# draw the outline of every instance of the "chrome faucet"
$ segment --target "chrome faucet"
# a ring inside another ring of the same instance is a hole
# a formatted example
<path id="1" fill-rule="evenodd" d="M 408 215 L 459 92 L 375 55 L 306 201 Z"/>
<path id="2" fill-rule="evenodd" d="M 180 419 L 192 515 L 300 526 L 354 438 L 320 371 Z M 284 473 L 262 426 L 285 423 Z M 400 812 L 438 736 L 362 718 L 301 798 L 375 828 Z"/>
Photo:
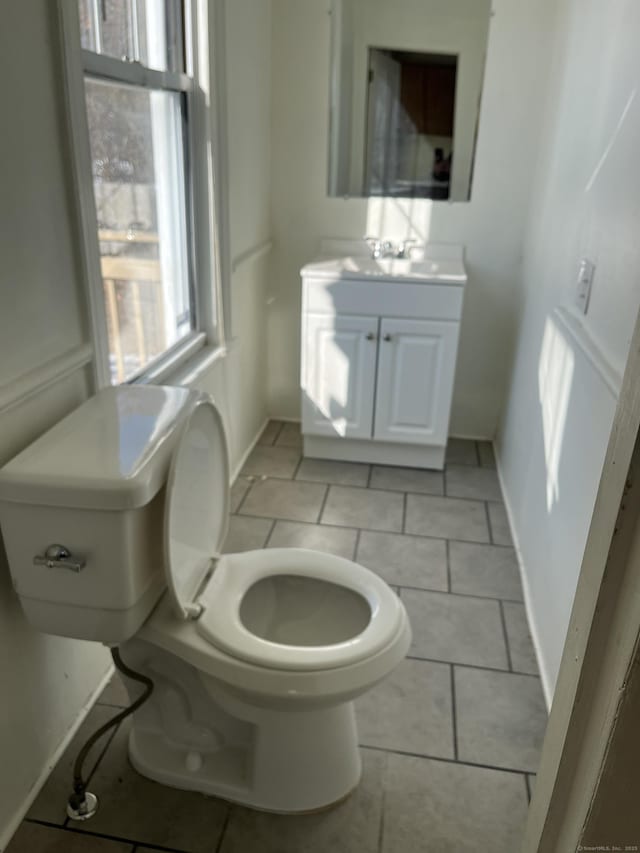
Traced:
<path id="1" fill-rule="evenodd" d="M 363 238 L 368 244 L 371 251 L 371 258 L 375 260 L 382 258 L 388 258 L 407 259 L 411 257 L 411 248 L 417 241 L 413 239 L 407 239 L 399 242 L 397 245 L 388 240 L 383 240 L 376 237 L 367 236 Z"/>
<path id="2" fill-rule="evenodd" d="M 411 259 L 411 247 L 418 242 L 414 239 L 406 239 L 398 243 L 395 253 L 395 257 L 399 259 Z"/>
<path id="3" fill-rule="evenodd" d="M 371 251 L 371 258 L 375 260 L 382 258 L 395 256 L 395 249 L 394 244 L 390 241 L 374 237 L 365 237 L 364 239 L 368 244 Z"/>

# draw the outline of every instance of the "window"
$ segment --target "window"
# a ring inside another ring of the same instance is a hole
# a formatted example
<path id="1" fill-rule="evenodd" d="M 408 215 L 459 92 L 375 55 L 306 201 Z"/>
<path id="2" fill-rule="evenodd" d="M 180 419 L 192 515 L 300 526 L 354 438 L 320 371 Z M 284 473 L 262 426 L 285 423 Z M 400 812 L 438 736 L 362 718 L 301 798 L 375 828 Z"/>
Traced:
<path id="1" fill-rule="evenodd" d="M 88 198 L 87 185 L 92 186 L 93 236 L 86 221 L 82 224 L 86 241 L 94 245 L 88 261 L 100 270 L 94 274 L 93 321 L 98 361 L 102 358 L 102 381 L 114 384 L 146 378 L 205 340 L 198 328 L 195 229 L 193 222 L 194 152 L 191 136 L 194 86 L 189 36 L 189 10 L 184 0 L 77 0 L 76 41 L 81 41 L 75 52 L 84 79 L 82 123 L 71 115 L 76 145 L 89 153 L 77 158 L 76 169 L 91 173 L 77 175 L 81 201 Z M 69 40 L 66 0 L 60 0 L 67 51 Z M 86 139 L 78 139 L 79 125 Z M 67 57 L 67 77 L 71 73 Z"/>

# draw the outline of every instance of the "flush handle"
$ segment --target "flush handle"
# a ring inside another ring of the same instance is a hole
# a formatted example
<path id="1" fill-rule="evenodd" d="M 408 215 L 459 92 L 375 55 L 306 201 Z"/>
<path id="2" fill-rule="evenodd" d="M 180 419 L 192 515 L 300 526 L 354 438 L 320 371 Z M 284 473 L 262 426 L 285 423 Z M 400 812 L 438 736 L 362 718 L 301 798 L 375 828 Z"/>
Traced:
<path id="1" fill-rule="evenodd" d="M 34 565 L 45 566 L 48 568 L 63 568 L 78 573 L 85 567 L 86 563 L 85 559 L 74 557 L 65 546 L 55 544 L 49 546 L 46 550 L 44 555 L 36 555 L 33 559 Z"/>

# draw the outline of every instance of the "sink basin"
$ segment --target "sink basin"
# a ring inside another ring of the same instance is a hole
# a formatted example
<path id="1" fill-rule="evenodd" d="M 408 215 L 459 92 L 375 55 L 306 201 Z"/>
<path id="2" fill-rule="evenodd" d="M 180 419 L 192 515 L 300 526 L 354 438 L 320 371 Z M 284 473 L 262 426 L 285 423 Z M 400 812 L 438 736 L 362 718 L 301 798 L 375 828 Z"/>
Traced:
<path id="1" fill-rule="evenodd" d="M 305 266 L 301 272 L 305 276 L 335 280 L 368 279 L 416 283 L 446 284 L 462 286 L 466 283 L 467 277 L 463 262 L 458 259 L 413 259 L 385 258 L 375 259 L 365 256 L 347 256 L 349 257 L 320 259 Z"/>

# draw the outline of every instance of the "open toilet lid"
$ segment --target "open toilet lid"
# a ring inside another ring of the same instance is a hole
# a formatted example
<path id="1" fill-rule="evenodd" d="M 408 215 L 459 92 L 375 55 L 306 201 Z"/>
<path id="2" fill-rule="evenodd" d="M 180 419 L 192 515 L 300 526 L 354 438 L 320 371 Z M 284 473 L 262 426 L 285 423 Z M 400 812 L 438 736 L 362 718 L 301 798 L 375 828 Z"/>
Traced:
<path id="1" fill-rule="evenodd" d="M 185 424 L 172 457 L 167 484 L 164 527 L 165 572 L 169 594 L 176 612 L 181 618 L 188 618 L 193 608 L 194 599 L 204 577 L 211 567 L 212 558 L 218 555 L 226 537 L 229 517 L 229 462 L 224 428 L 220 414 L 211 400 L 203 396 L 196 404 Z"/>

